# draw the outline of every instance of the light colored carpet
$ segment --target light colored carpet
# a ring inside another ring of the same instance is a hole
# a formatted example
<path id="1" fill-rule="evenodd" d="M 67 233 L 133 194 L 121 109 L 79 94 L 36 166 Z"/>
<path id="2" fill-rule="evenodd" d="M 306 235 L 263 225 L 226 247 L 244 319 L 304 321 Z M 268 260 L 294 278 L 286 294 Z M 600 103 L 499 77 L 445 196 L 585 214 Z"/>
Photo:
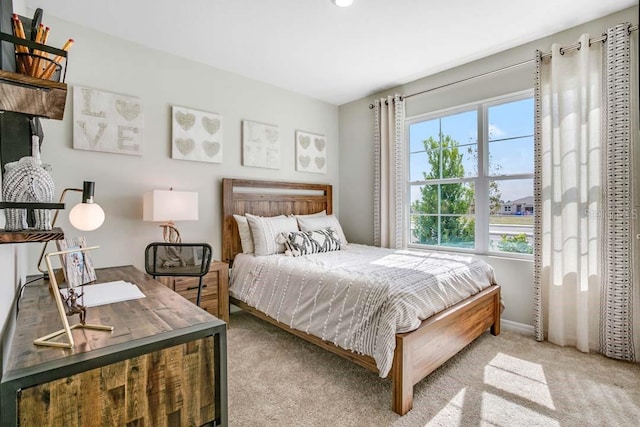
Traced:
<path id="1" fill-rule="evenodd" d="M 229 426 L 483 426 L 640 426 L 640 365 L 612 360 L 598 354 L 583 354 L 574 349 L 537 342 L 531 337 L 505 331 L 497 338 L 486 333 L 444 365 L 414 387 L 414 408 L 402 418 L 390 410 L 391 382 L 369 371 L 317 347 L 243 312 L 231 314 L 228 344 Z"/>

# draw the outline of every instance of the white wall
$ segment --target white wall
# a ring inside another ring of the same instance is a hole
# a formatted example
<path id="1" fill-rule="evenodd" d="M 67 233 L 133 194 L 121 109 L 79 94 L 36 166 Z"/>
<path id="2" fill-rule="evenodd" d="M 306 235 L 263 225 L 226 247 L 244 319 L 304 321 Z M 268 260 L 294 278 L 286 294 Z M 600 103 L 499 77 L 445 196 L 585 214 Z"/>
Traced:
<path id="1" fill-rule="evenodd" d="M 27 15 L 27 10 L 26 1 L 24 0 L 13 0 L 12 4 L 13 4 L 13 12 L 23 16 L 33 16 L 32 12 L 31 15 Z"/>
<path id="2" fill-rule="evenodd" d="M 340 106 L 339 110 L 340 124 L 340 218 L 348 240 L 360 243 L 373 244 L 373 220 L 371 208 L 373 204 L 373 112 L 367 106 L 380 96 L 396 93 L 407 95 L 436 87 L 534 58 L 535 50 L 549 51 L 552 43 L 573 44 L 582 33 L 590 33 L 592 37 L 598 37 L 607 27 L 620 22 L 638 23 L 638 9 L 634 7 L 543 39 L 431 76 Z M 532 88 L 534 79 L 534 63 L 487 77 L 437 90 L 423 95 L 412 97 L 406 100 L 406 116 L 408 117 Z M 506 309 L 503 315 L 505 319 L 529 325 L 533 324 L 533 263 L 529 261 L 514 260 L 498 257 L 487 257 L 488 262 L 494 267 L 500 284 Z"/>
<path id="3" fill-rule="evenodd" d="M 142 196 L 145 191 L 173 187 L 177 190 L 197 191 L 199 195 L 199 221 L 177 223 L 184 241 L 207 241 L 214 247 L 214 258 L 219 259 L 221 250 L 221 178 L 230 177 L 328 183 L 334 185 L 337 201 L 338 187 L 338 107 L 333 105 L 191 61 L 106 35 L 48 15 L 46 11 L 42 22 L 51 27 L 50 44 L 59 47 L 70 37 L 76 41 L 70 52 L 66 82 L 70 88 L 63 121 L 43 120 L 45 136 L 42 149 L 43 161 L 52 165 L 57 197 L 65 187 L 81 187 L 83 180 L 96 181 L 95 201 L 102 206 L 106 214 L 106 221 L 100 229 L 85 233 L 78 232 L 67 223 L 67 215 L 70 208 L 81 200 L 79 193 L 68 193 L 66 198 L 67 208 L 57 221 L 68 237 L 84 234 L 90 244 L 102 247 L 91 254 L 97 267 L 133 264 L 143 269 L 143 252 L 148 243 L 162 239 L 159 224 L 142 222 Z M 144 153 L 142 157 L 76 150 L 72 149 L 72 88 L 74 84 L 142 98 L 144 109 Z M 174 160 L 170 158 L 171 105 L 223 114 L 223 164 Z M 281 137 L 281 170 L 253 168 L 241 166 L 241 123 L 244 119 L 279 125 Z M 295 172 L 294 130 L 302 130 L 327 135 L 327 174 Z M 30 254 L 30 269 L 34 271 L 37 260 L 37 246 Z"/>

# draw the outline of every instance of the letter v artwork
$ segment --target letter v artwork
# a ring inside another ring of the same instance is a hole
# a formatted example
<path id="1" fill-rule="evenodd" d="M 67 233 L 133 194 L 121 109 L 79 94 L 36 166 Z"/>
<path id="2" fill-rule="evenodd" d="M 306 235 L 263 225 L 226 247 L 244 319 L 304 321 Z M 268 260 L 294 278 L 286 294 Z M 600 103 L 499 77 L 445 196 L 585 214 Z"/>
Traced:
<path id="1" fill-rule="evenodd" d="M 73 148 L 83 150 L 98 151 L 142 156 L 143 151 L 143 112 L 142 99 L 74 85 L 73 94 Z"/>

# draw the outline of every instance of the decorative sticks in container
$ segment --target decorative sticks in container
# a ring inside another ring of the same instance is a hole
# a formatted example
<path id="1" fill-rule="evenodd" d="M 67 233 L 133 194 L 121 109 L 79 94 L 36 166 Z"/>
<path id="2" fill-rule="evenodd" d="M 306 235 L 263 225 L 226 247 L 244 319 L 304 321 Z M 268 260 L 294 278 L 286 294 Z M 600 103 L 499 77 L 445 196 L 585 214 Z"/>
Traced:
<path id="1" fill-rule="evenodd" d="M 60 77 L 61 64 L 63 57 L 58 55 L 54 56 L 40 50 L 16 43 L 15 45 L 16 53 L 16 64 L 19 72 L 23 74 L 42 79 L 59 81 Z M 39 24 L 36 34 L 32 36 L 34 42 L 45 45 L 49 35 L 50 29 L 42 24 Z M 15 36 L 27 41 L 22 22 L 17 14 L 13 14 L 12 21 Z M 62 48 L 63 51 L 68 51 L 74 43 L 74 39 L 69 39 Z"/>

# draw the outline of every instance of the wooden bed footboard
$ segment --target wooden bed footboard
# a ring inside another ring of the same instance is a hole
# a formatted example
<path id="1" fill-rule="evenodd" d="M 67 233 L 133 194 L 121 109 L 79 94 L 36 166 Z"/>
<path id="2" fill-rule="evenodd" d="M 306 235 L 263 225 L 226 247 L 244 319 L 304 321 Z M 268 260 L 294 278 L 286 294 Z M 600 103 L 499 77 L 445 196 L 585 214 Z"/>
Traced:
<path id="1" fill-rule="evenodd" d="M 494 285 L 479 293 L 423 321 L 420 327 L 414 331 L 396 335 L 396 347 L 391 374 L 393 383 L 392 398 L 392 411 L 404 416 L 413 406 L 413 386 L 423 379 L 470 343 L 489 328 L 494 336 L 500 334 L 500 286 Z"/>
<path id="2" fill-rule="evenodd" d="M 393 365 L 390 374 L 392 381 L 392 411 L 404 416 L 413 406 L 413 386 L 423 379 L 489 328 L 493 335 L 498 335 L 500 331 L 500 286 L 494 285 L 479 293 L 423 321 L 419 328 L 411 332 L 396 335 L 396 346 Z M 231 297 L 229 301 L 251 314 L 320 347 L 377 373 L 379 372 L 373 357 L 357 354 L 339 347 L 332 343 L 301 331 L 295 330 L 238 300 Z"/>

